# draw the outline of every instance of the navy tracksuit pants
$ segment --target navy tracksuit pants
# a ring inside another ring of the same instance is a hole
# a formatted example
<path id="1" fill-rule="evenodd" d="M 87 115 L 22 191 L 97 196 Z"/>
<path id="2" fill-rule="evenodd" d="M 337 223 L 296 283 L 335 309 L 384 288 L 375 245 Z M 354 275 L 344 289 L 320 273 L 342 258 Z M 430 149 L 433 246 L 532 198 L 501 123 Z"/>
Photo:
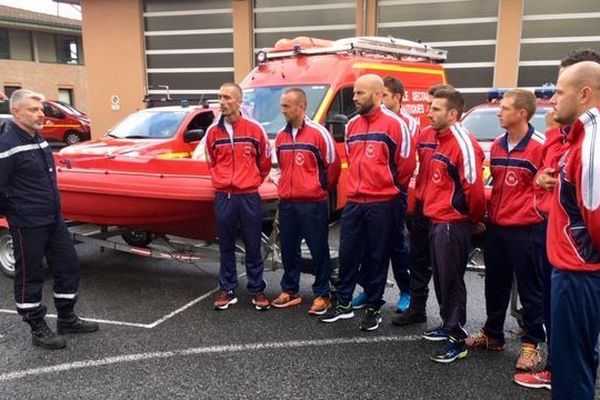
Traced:
<path id="1" fill-rule="evenodd" d="M 425 312 L 429 291 L 429 284 L 432 274 L 430 251 L 429 245 L 430 221 L 423 213 L 423 202 L 418 200 L 415 204 L 415 210 L 412 219 L 412 224 L 410 232 L 410 254 L 411 258 L 410 267 L 410 289 L 411 299 L 409 308 L 420 311 Z"/>
<path id="2" fill-rule="evenodd" d="M 10 227 L 15 259 L 14 295 L 18 314 L 26 321 L 41 319 L 45 317 L 47 309 L 42 303 L 42 292 L 44 281 L 44 272 L 42 263 L 45 256 L 54 276 L 53 292 L 55 305 L 59 316 L 68 316 L 72 312 L 77 299 L 77 294 L 80 278 L 80 262 L 75 250 L 72 238 L 63 220 L 61 219 L 54 224 L 36 227 Z"/>
<path id="3" fill-rule="evenodd" d="M 463 328 L 466 322 L 466 286 L 464 280 L 471 242 L 471 222 L 446 222 L 444 223 L 432 223 L 430 233 L 430 249 L 434 284 L 440 307 L 440 314 L 442 318 L 444 330 L 452 337 L 459 340 L 467 338 L 467 333 Z"/>
<path id="4" fill-rule="evenodd" d="M 554 268 L 548 258 L 546 245 L 547 233 L 547 218 L 542 223 L 540 243 L 540 260 L 539 264 L 540 268 L 540 274 L 542 281 L 542 289 L 544 324 L 546 330 L 547 344 L 551 343 L 551 292 L 551 280 L 552 272 Z M 552 360 L 552 350 L 550 344 L 547 349 L 546 365 L 544 369 L 551 370 Z"/>
<path id="5" fill-rule="evenodd" d="M 397 214 L 397 219 L 392 236 L 390 257 L 393 275 L 399 290 L 402 293 L 410 293 L 410 256 L 409 247 L 405 240 L 404 232 L 406 219 L 407 203 L 407 194 L 403 190 L 398 199 L 397 204 L 399 208 Z M 357 283 L 364 288 L 366 277 L 362 268 L 360 268 Z M 368 255 L 364 255 L 366 264 Z"/>
<path id="6" fill-rule="evenodd" d="M 516 277 L 517 289 L 522 307 L 525 333 L 520 341 L 537 344 L 545 341 L 543 310 L 542 281 L 539 268 L 540 258 L 541 233 L 542 225 L 538 224 L 524 227 L 509 227 L 489 224 L 486 231 L 484 261 L 486 267 L 485 278 L 485 293 L 487 318 L 484 328 L 487 335 L 504 343 L 504 324 L 507 310 L 509 303 L 513 277 Z"/>
<path id="7" fill-rule="evenodd" d="M 346 305 L 350 303 L 357 280 L 360 266 L 364 275 L 364 286 L 367 306 L 379 309 L 384 303 L 383 298 L 389 265 L 391 245 L 391 238 L 394 233 L 398 210 L 397 199 L 391 201 L 364 203 L 348 202 L 344 208 L 341 218 L 340 245 L 340 264 L 339 279 L 336 285 L 339 303 Z"/>
<path id="8" fill-rule="evenodd" d="M 284 273 L 281 280 L 282 291 L 293 293 L 299 292 L 299 281 L 302 270 L 301 247 L 302 238 L 305 239 L 312 257 L 315 280 L 312 288 L 315 296 L 330 297 L 330 286 L 329 279 L 331 274 L 328 238 L 329 213 L 327 200 L 316 202 L 299 202 L 280 200 L 279 207 L 280 241 Z"/>
<path id="9" fill-rule="evenodd" d="M 230 291 L 235 290 L 238 284 L 235 253 L 237 233 L 239 226 L 245 249 L 246 269 L 248 281 L 247 288 L 251 293 L 258 293 L 264 291 L 266 284 L 263 278 L 264 267 L 261 252 L 262 216 L 260 197 L 258 193 L 240 194 L 230 194 L 222 192 L 215 192 L 215 212 L 219 239 L 220 259 L 219 285 L 221 290 Z"/>
<path id="10" fill-rule="evenodd" d="M 552 276 L 552 293 L 551 297 L 552 317 L 552 335 L 551 339 L 552 357 L 552 400 L 593 400 L 595 396 L 595 386 L 599 361 L 599 356 L 597 347 L 600 330 L 600 272 L 570 272 L 554 269 Z"/>

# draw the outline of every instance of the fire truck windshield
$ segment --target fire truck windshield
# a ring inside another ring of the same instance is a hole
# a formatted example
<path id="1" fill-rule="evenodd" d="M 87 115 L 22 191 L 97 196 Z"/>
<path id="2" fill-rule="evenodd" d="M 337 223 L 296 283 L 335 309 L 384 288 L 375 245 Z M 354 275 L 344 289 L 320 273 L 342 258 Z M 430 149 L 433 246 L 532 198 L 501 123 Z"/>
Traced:
<path id="1" fill-rule="evenodd" d="M 306 114 L 310 119 L 314 118 L 315 114 L 321 103 L 328 89 L 329 85 L 294 85 L 292 86 L 279 86 L 248 88 L 244 89 L 243 109 L 244 113 L 261 123 L 270 138 L 274 138 L 277 132 L 285 126 L 286 122 L 280 110 L 280 100 L 281 96 L 288 88 L 297 87 L 303 89 L 307 95 L 308 103 Z"/>

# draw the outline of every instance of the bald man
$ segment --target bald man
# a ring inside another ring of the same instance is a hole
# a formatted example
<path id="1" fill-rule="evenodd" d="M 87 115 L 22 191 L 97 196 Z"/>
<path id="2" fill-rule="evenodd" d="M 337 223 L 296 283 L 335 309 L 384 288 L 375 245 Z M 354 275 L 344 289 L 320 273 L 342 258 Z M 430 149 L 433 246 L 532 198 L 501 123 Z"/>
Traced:
<path id="1" fill-rule="evenodd" d="M 381 106 L 384 86 L 382 78 L 372 73 L 358 77 L 354 85 L 354 100 L 358 115 L 350 120 L 347 127 L 346 148 L 349 163 L 347 188 L 348 200 L 341 217 L 340 250 L 340 273 L 336 286 L 338 293 L 337 303 L 321 318 L 321 322 L 332 322 L 355 317 L 351 302 L 356 283 L 359 264 L 363 261 L 364 285 L 366 297 L 365 312 L 359 326 L 360 330 L 371 331 L 378 329 L 381 319 L 380 307 L 385 303 L 382 299 L 386 281 L 390 255 L 392 237 L 399 207 L 401 192 L 406 189 L 415 167 L 415 156 L 410 132 L 406 123 L 395 114 Z"/>
<path id="2" fill-rule="evenodd" d="M 556 93 L 551 100 L 555 110 L 555 120 L 562 125 L 572 126 L 567 138 L 570 143 L 569 149 L 560 160 L 558 180 L 550 208 L 547 245 L 549 260 L 555 268 L 552 277 L 551 311 L 552 315 L 552 399 L 593 399 L 595 394 L 595 384 L 598 365 L 598 354 L 596 348 L 600 331 L 600 129 L 598 125 L 600 121 L 600 64 L 593 62 L 585 61 L 566 68 L 559 76 Z"/>

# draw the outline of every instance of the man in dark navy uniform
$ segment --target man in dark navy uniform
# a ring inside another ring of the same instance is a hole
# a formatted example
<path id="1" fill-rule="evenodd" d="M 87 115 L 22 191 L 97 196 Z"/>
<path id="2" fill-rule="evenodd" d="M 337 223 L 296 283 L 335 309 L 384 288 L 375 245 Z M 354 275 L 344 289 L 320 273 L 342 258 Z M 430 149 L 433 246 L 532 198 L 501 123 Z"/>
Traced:
<path id="1" fill-rule="evenodd" d="M 6 216 L 10 226 L 15 256 L 15 269 L 14 290 L 16 307 L 19 314 L 31 327 L 33 344 L 47 349 L 60 349 L 66 347 L 65 333 L 86 333 L 98 330 L 98 323 L 81 320 L 74 312 L 80 277 L 80 264 L 71 238 L 60 211 L 60 202 L 54 161 L 48 144 L 39 133 L 44 121 L 43 106 L 43 96 L 28 90 L 16 90 L 10 98 L 10 107 L 13 118 L 0 140 L 0 213 Z M 44 256 L 54 274 L 53 294 L 58 315 L 57 327 L 58 335 L 51 330 L 45 322 L 46 308 L 42 303 L 42 291 L 44 280 L 42 261 Z"/>

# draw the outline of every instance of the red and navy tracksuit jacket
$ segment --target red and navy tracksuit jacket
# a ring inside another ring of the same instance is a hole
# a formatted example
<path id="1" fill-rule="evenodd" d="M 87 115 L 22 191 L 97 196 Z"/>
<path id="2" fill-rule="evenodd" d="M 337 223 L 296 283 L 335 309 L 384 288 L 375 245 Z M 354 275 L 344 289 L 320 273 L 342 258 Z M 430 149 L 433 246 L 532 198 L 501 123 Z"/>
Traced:
<path id="1" fill-rule="evenodd" d="M 347 191 L 349 201 L 361 203 L 389 201 L 393 199 L 400 193 L 401 189 L 406 189 L 415 167 L 414 142 L 406 125 L 402 119 L 392 112 L 382 106 L 367 115 L 358 115 L 350 120 L 347 127 L 346 144 L 349 165 Z"/>
<path id="2" fill-rule="evenodd" d="M 424 194 L 424 214 L 434 222 L 482 221 L 485 209 L 485 201 L 482 177 L 482 169 L 483 151 L 470 133 L 458 123 L 457 123 L 436 135 L 438 146 L 435 152 L 431 157 L 431 162 L 428 168 L 428 174 L 427 189 Z"/>
<path id="3" fill-rule="evenodd" d="M 542 163 L 542 152 L 545 138 L 530 125 L 525 137 L 509 152 L 508 147 L 508 134 L 502 135 L 495 140 L 491 148 L 490 159 L 491 173 L 493 177 L 493 184 L 491 196 L 488 208 L 488 220 L 493 224 L 504 226 L 526 226 L 541 223 L 542 219 L 535 207 L 535 190 L 534 179 Z"/>
<path id="4" fill-rule="evenodd" d="M 415 139 L 417 156 L 418 156 L 418 172 L 416 178 L 414 195 L 418 201 L 422 201 L 427 187 L 428 169 L 431 163 L 431 159 L 438 145 L 438 141 L 436 137 L 436 131 L 430 126 L 428 126 L 418 132 Z"/>
<path id="5" fill-rule="evenodd" d="M 400 108 L 398 116 L 406 123 L 412 138 L 415 139 L 418 134 L 420 130 L 420 121 L 402 108 Z"/>
<path id="6" fill-rule="evenodd" d="M 558 171 L 558 164 L 561 157 L 566 151 L 570 143 L 566 140 L 570 127 L 555 127 L 548 130 L 545 134 L 545 143 L 542 152 L 542 165 L 538 170 L 538 176 L 547 168 L 551 167 Z M 536 185 L 535 199 L 538 212 L 547 217 L 550 211 L 550 207 L 552 202 L 552 192 L 547 191 Z"/>
<path id="7" fill-rule="evenodd" d="M 569 148 L 560 160 L 559 180 L 554 190 L 548 225 L 547 249 L 550 261 L 555 268 L 566 271 L 595 272 L 600 271 L 600 126 L 600 110 L 596 107 L 582 114 L 572 127 L 568 135 Z"/>
<path id="8" fill-rule="evenodd" d="M 218 191 L 234 194 L 240 194 L 257 192 L 259 187 L 271 170 L 270 146 L 267 134 L 259 123 L 240 114 L 239 118 L 233 122 L 233 138 L 227 132 L 223 116 L 207 130 L 206 149 L 207 159 L 212 178 L 213 187 Z"/>
<path id="9" fill-rule="evenodd" d="M 306 118 L 293 139 L 292 126 L 288 123 L 286 127 L 277 134 L 275 145 L 279 165 L 281 169 L 281 176 L 278 182 L 278 191 L 280 199 L 296 201 L 319 201 L 326 200 L 330 189 L 337 183 L 341 169 L 341 163 L 336 151 L 335 144 L 329 132 L 321 125 Z"/>

